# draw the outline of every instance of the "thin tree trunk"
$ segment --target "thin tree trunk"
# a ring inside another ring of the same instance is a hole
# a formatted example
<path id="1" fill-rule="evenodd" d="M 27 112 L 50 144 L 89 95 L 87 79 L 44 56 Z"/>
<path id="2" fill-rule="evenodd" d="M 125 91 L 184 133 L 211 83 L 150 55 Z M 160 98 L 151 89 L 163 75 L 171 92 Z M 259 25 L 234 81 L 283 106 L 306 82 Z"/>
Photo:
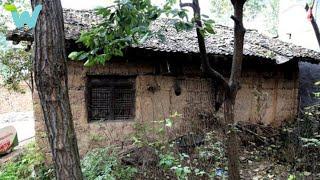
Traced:
<path id="1" fill-rule="evenodd" d="M 311 23 L 316 36 L 317 41 L 320 48 L 320 34 L 318 26 L 312 12 L 313 7 L 314 3 L 314 1 L 313 1 L 311 6 L 310 8 L 308 4 L 307 3 L 305 9 L 308 13 L 309 10 L 310 12 L 309 16 L 311 17 L 308 17 Z"/>
<path id="2" fill-rule="evenodd" d="M 239 82 L 241 75 L 243 55 L 243 51 L 244 39 L 245 30 L 243 26 L 243 8 L 246 0 L 231 0 L 234 7 L 234 16 L 230 17 L 234 20 L 235 25 L 234 28 L 234 49 L 232 65 L 231 70 L 231 74 L 228 83 L 222 75 L 211 67 L 207 54 L 206 49 L 205 41 L 203 36 L 200 31 L 201 26 L 202 28 L 201 15 L 200 8 L 198 0 L 193 0 L 193 3 L 183 3 L 180 1 L 180 7 L 184 7 L 189 6 L 193 8 L 194 14 L 194 18 L 197 25 L 196 29 L 200 54 L 201 55 L 202 69 L 205 73 L 211 76 L 217 82 L 219 86 L 223 86 L 225 93 L 224 112 L 225 124 L 224 131 L 226 135 L 226 148 L 228 160 L 228 165 L 229 179 L 234 180 L 240 179 L 239 166 L 238 143 L 235 125 L 234 112 L 235 101 L 237 93 L 240 88 L 240 84 Z"/>
<path id="3" fill-rule="evenodd" d="M 237 93 L 240 88 L 240 80 L 242 68 L 243 54 L 243 50 L 245 30 L 243 26 L 243 8 L 246 0 L 231 0 L 234 8 L 234 16 L 230 17 L 234 20 L 234 48 L 230 79 L 229 80 L 229 91 L 226 92 L 226 98 L 224 112 L 226 126 L 227 142 L 228 167 L 229 175 L 229 179 L 236 180 L 240 179 L 239 166 L 238 146 L 238 142 L 236 132 L 234 114 L 234 109 Z"/>
<path id="4" fill-rule="evenodd" d="M 226 143 L 226 152 L 228 159 L 228 175 L 230 180 L 239 180 L 240 178 L 239 165 L 239 160 L 238 149 L 239 151 L 237 136 L 236 131 L 234 127 L 234 102 L 233 97 L 226 97 L 226 99 L 224 103 L 224 109 L 225 127 Z"/>
<path id="5" fill-rule="evenodd" d="M 76 137 L 73 124 L 68 93 L 68 86 L 65 44 L 63 14 L 60 0 L 31 0 L 33 7 L 39 4 L 43 6 L 42 10 L 39 16 L 35 30 L 35 43 L 34 66 L 35 80 L 42 108 L 49 141 L 51 148 L 54 165 L 56 173 L 56 178 L 59 180 L 83 180 L 80 166 L 80 162 Z"/>

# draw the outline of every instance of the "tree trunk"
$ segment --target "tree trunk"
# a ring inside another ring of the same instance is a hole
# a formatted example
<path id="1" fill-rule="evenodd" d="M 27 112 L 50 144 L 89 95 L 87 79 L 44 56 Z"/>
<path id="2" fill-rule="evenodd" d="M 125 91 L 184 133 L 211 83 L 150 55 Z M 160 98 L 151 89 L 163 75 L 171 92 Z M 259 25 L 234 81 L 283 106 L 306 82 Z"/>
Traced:
<path id="1" fill-rule="evenodd" d="M 76 136 L 74 129 L 69 101 L 67 72 L 64 31 L 63 14 L 60 0 L 31 0 L 33 8 L 40 3 L 43 7 L 39 17 L 35 31 L 34 68 L 35 80 L 42 108 L 49 141 L 51 148 L 54 165 L 56 173 L 56 178 L 59 180 L 65 179 L 70 180 L 83 180 L 80 166 L 80 162 Z"/>
<path id="2" fill-rule="evenodd" d="M 236 132 L 234 114 L 234 109 L 237 93 L 240 88 L 240 83 L 239 81 L 241 76 L 243 56 L 243 50 L 245 30 L 243 26 L 243 8 L 246 0 L 231 0 L 234 8 L 234 16 L 230 17 L 234 20 L 234 48 L 230 79 L 229 80 L 229 91 L 226 92 L 226 99 L 224 107 L 224 112 L 226 127 L 225 131 L 227 136 L 227 140 L 226 144 L 227 148 L 228 163 L 229 179 L 236 180 L 240 179 L 239 166 L 238 146 L 238 142 Z"/>
<path id="3" fill-rule="evenodd" d="M 236 96 L 240 86 L 239 80 L 241 76 L 243 53 L 244 38 L 245 30 L 243 26 L 243 10 L 244 4 L 247 0 L 231 0 L 234 7 L 234 16 L 230 17 L 235 21 L 234 32 L 234 50 L 231 70 L 231 74 L 228 83 L 225 78 L 210 65 L 206 50 L 206 46 L 204 38 L 199 29 L 202 28 L 201 15 L 200 8 L 198 0 L 193 0 L 193 3 L 183 3 L 180 1 L 180 7 L 184 7 L 189 6 L 193 8 L 194 14 L 194 18 L 197 25 L 196 29 L 200 54 L 201 55 L 202 69 L 205 73 L 209 75 L 217 82 L 217 86 L 222 86 L 225 91 L 224 112 L 225 123 L 224 126 L 224 131 L 226 135 L 226 148 L 228 160 L 228 165 L 229 179 L 234 180 L 239 180 L 240 178 L 239 168 L 238 143 L 236 132 L 234 116 L 234 109 Z"/>
<path id="4" fill-rule="evenodd" d="M 312 8 L 313 10 L 314 1 L 313 1 L 311 6 L 310 8 L 308 4 L 306 4 L 305 9 L 307 12 L 309 17 L 307 18 L 309 19 L 311 23 L 316 36 L 317 41 L 320 48 L 320 34 L 318 26 L 316 21 L 313 15 Z"/>
<path id="5" fill-rule="evenodd" d="M 239 150 L 237 137 L 236 130 L 234 127 L 234 102 L 233 97 L 226 97 L 226 99 L 224 103 L 224 110 L 225 126 L 224 124 L 226 139 L 226 152 L 228 159 L 228 175 L 230 180 L 238 180 L 240 179 L 239 166 L 239 159 L 238 150 Z"/>

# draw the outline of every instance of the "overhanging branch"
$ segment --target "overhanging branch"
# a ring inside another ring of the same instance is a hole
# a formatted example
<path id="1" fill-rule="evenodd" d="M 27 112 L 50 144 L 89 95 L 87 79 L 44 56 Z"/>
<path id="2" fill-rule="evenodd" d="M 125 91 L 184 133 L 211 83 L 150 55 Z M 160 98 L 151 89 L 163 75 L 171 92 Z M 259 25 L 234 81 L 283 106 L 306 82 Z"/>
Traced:
<path id="1" fill-rule="evenodd" d="M 308 4 L 306 4 L 305 9 L 308 14 L 308 19 L 309 19 L 311 23 L 317 39 L 319 47 L 320 47 L 320 33 L 319 28 L 316 21 L 315 21 L 312 11 L 313 6 L 314 2 L 313 0 L 311 7 L 310 5 L 310 8 Z"/>
<path id="2" fill-rule="evenodd" d="M 181 0 L 180 1 L 180 8 L 188 6 L 192 8 L 193 9 L 195 22 L 197 26 L 196 25 L 197 37 L 198 41 L 199 49 L 201 56 L 202 71 L 210 76 L 222 85 L 224 88 L 229 89 L 228 83 L 226 79 L 224 78 L 222 74 L 221 74 L 213 68 L 211 66 L 209 62 L 209 59 L 206 51 L 206 47 L 205 40 L 201 32 L 202 24 L 201 19 L 201 15 L 200 8 L 198 0 L 193 0 L 193 3 L 182 3 Z"/>
<path id="3" fill-rule="evenodd" d="M 187 7 L 191 7 L 194 11 L 195 9 L 195 5 L 192 3 L 182 3 L 182 1 L 180 0 L 180 8 Z"/>

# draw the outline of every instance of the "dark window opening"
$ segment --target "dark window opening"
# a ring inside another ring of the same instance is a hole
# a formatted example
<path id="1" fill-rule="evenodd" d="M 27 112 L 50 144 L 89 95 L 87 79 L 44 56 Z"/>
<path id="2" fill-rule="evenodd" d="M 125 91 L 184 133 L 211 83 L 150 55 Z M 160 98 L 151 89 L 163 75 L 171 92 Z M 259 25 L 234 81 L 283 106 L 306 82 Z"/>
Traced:
<path id="1" fill-rule="evenodd" d="M 135 77 L 109 76 L 88 76 L 88 90 L 87 94 L 88 110 L 88 115 L 89 121 L 103 121 L 126 120 L 130 120 L 134 119 L 135 105 Z"/>

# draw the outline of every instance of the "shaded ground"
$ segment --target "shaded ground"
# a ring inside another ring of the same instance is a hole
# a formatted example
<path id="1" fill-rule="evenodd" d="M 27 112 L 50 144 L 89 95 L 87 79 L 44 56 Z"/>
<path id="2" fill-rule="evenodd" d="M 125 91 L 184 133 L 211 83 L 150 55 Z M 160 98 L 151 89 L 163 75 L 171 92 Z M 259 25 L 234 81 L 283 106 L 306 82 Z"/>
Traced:
<path id="1" fill-rule="evenodd" d="M 258 180 L 268 179 L 281 180 L 320 179 L 320 106 L 314 106 L 311 108 L 305 109 L 297 120 L 289 122 L 281 127 L 277 128 L 260 124 L 238 123 L 237 128 L 241 146 L 240 153 L 240 166 L 242 179 L 249 179 Z M 214 128 L 214 130 L 199 132 L 191 132 L 176 139 L 168 142 L 159 142 L 159 137 L 152 141 L 145 141 L 147 135 L 137 136 L 139 141 L 144 142 L 142 147 L 136 147 L 121 154 L 122 162 L 126 165 L 132 165 L 138 169 L 138 174 L 137 179 L 178 179 L 176 173 L 183 174 L 191 179 L 225 179 L 228 173 L 227 166 L 227 161 L 221 128 Z M 202 176 L 197 175 L 196 169 L 204 172 Z"/>

